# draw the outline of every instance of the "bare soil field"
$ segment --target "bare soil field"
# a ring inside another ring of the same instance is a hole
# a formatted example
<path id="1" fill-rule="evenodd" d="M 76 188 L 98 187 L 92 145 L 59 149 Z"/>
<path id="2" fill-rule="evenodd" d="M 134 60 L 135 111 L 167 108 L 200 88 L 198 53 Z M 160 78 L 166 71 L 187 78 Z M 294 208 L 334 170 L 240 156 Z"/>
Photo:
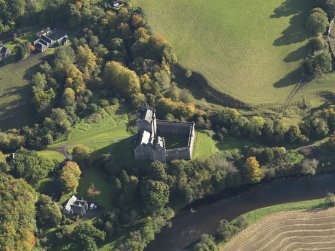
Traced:
<path id="1" fill-rule="evenodd" d="M 271 215 L 262 219 L 258 222 L 250 226 L 236 236 L 229 242 L 224 247 L 221 251 L 265 251 L 269 250 L 273 251 L 278 250 L 284 251 L 297 250 L 335 250 L 335 211 L 334 207 L 329 209 L 305 210 L 283 212 Z"/>

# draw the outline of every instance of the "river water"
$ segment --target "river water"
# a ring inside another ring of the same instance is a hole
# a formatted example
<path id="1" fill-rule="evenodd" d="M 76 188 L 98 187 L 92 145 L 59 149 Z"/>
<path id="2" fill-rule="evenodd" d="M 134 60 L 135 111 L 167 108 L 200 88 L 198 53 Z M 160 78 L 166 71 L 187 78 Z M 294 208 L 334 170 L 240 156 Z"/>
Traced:
<path id="1" fill-rule="evenodd" d="M 282 179 L 254 186 L 234 196 L 227 198 L 208 200 L 206 204 L 193 208 L 196 210 L 184 210 L 173 219 L 171 228 L 164 228 L 161 233 L 157 235 L 155 240 L 146 248 L 146 251 L 174 251 L 187 250 L 194 242 L 198 240 L 203 233 L 214 233 L 221 219 L 225 219 L 230 220 L 242 214 L 255 209 L 282 203 L 299 201 L 320 198 L 324 197 L 327 192 L 335 192 L 335 173 L 327 173 L 319 175 L 306 177 Z"/>

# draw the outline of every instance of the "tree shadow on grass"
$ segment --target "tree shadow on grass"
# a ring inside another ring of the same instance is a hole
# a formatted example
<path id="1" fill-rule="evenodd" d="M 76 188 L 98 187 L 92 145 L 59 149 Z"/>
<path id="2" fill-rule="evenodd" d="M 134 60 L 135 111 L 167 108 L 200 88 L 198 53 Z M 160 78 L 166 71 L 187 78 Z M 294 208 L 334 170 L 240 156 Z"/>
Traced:
<path id="1" fill-rule="evenodd" d="M 270 17 L 273 18 L 279 18 L 292 16 L 290 20 L 289 26 L 282 32 L 282 36 L 278 38 L 274 41 L 273 45 L 278 46 L 282 46 L 305 41 L 308 37 L 304 29 L 305 21 L 308 13 L 314 4 L 312 0 L 303 0 L 303 4 L 301 0 L 287 0 L 275 9 L 273 13 Z"/>
<path id="2" fill-rule="evenodd" d="M 31 98 L 30 97 L 30 87 L 28 85 L 24 86 L 15 88 L 13 87 L 7 90 L 0 95 L 0 98 L 7 98 L 11 96 L 17 96 L 18 98 L 14 100 L 1 102 L 0 105 L 0 129 L 20 128 L 20 127 L 32 124 L 35 119 L 35 117 L 32 106 L 30 102 Z"/>
<path id="3" fill-rule="evenodd" d="M 301 66 L 295 70 L 287 74 L 286 76 L 275 83 L 274 84 L 273 86 L 276 88 L 281 88 L 286 87 L 291 85 L 296 84 L 301 80 L 302 72 Z"/>
<path id="4" fill-rule="evenodd" d="M 248 110 L 252 110 L 253 108 L 252 106 L 242 101 L 224 93 L 219 91 L 212 87 L 206 78 L 201 74 L 197 72 L 192 72 L 192 76 L 188 78 L 185 75 L 186 70 L 182 65 L 177 65 L 174 70 L 175 75 L 178 86 L 182 88 L 186 88 L 191 91 L 192 95 L 197 99 L 205 98 L 207 101 L 221 105 L 236 108 L 240 108 Z"/>
<path id="5" fill-rule="evenodd" d="M 307 53 L 308 49 L 306 48 L 309 46 L 305 45 L 292 52 L 287 55 L 284 59 L 285 62 L 293 62 L 301 60 L 306 58 Z"/>
<path id="6" fill-rule="evenodd" d="M 150 166 L 150 161 L 135 160 L 134 155 L 134 149 L 136 145 L 137 139 L 137 135 L 134 135 L 119 141 L 115 142 L 104 148 L 98 150 L 93 153 L 98 156 L 102 154 L 107 153 L 111 154 L 111 160 L 108 164 L 108 173 L 117 173 L 123 169 L 134 169 L 136 174 L 136 168 L 142 168 Z"/>

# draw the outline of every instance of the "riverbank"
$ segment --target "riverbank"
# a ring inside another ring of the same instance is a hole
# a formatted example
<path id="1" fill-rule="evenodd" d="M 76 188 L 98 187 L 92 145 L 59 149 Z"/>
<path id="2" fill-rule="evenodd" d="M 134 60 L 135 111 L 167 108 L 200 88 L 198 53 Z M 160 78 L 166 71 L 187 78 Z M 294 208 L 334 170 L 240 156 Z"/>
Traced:
<path id="1" fill-rule="evenodd" d="M 321 199 L 318 199 L 289 203 L 280 204 L 272 206 L 262 208 L 251 211 L 246 213 L 240 216 L 243 217 L 248 222 L 249 226 L 248 228 L 254 228 L 254 225 L 265 218 L 279 213 L 297 211 L 306 210 L 310 210 L 323 208 L 327 208 L 327 205 L 325 203 L 325 199 L 323 198 L 319 198 Z M 227 242 L 222 242 L 218 244 L 219 249 L 225 248 L 223 247 L 235 239 L 236 236 L 229 241 Z M 237 220 L 235 219 L 231 221 L 233 223 Z"/>
<path id="2" fill-rule="evenodd" d="M 224 251 L 239 250 L 243 251 L 262 250 L 294 250 L 303 249 L 316 250 L 323 249 L 332 250 L 334 244 L 335 230 L 335 207 L 327 207 L 327 205 L 322 198 L 317 200 L 305 201 L 294 203 L 278 205 L 253 211 L 243 215 L 247 218 L 252 221 L 251 225 L 235 236 L 218 250 Z"/>
<path id="3" fill-rule="evenodd" d="M 220 199 L 214 198 L 214 202 L 206 200 L 207 205 L 199 205 L 192 210 L 185 210 L 179 213 L 172 221 L 172 227 L 163 229 L 161 233 L 157 235 L 155 240 L 145 249 L 149 251 L 159 250 L 164 251 L 172 250 L 176 251 L 183 250 L 188 250 L 200 237 L 204 233 L 215 234 L 220 219 L 226 219 L 230 221 L 239 216 L 256 209 L 268 207 L 274 205 L 323 198 L 327 192 L 335 192 L 335 173 L 327 173 L 314 176 L 274 180 L 273 182 L 253 186 L 233 196 Z"/>

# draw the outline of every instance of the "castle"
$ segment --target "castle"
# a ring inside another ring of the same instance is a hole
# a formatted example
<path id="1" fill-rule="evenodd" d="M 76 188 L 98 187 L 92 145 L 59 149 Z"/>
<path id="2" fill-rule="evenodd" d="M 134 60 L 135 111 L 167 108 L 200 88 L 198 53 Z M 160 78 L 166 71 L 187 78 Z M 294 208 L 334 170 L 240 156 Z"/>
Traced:
<path id="1" fill-rule="evenodd" d="M 138 113 L 137 123 L 138 133 L 138 142 L 135 151 L 135 159 L 144 160 L 150 160 L 152 161 L 157 160 L 162 162 L 171 161 L 177 159 L 191 160 L 195 137 L 195 129 L 194 122 L 180 122 L 157 120 L 154 109 L 147 107 L 143 107 Z"/>

